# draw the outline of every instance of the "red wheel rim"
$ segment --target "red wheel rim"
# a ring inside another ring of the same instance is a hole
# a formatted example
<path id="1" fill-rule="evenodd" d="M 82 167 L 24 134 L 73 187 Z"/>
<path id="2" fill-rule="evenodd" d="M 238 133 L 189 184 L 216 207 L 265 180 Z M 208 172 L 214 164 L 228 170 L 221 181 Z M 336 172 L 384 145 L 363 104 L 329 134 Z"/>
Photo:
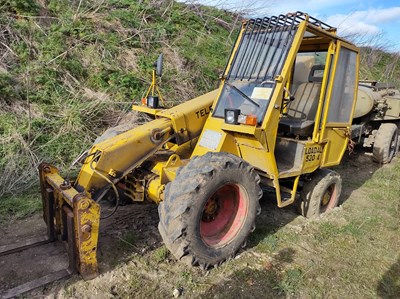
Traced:
<path id="1" fill-rule="evenodd" d="M 201 220 L 200 221 L 200 235 L 205 244 L 213 248 L 221 247 L 231 242 L 237 235 L 243 227 L 248 212 L 249 204 L 247 193 L 243 188 L 236 184 L 228 184 L 221 187 L 209 198 L 204 207 Z"/>
<path id="2" fill-rule="evenodd" d="M 322 197 L 320 205 L 320 212 L 322 213 L 334 207 L 337 190 L 336 186 L 334 183 L 327 188 Z"/>

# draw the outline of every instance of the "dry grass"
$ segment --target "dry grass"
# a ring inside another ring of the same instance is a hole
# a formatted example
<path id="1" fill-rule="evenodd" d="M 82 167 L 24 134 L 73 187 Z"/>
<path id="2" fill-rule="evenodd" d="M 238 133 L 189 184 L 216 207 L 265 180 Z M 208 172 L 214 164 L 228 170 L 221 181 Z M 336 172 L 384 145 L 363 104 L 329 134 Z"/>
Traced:
<path id="1" fill-rule="evenodd" d="M 197 268 L 190 268 L 175 260 L 161 244 L 161 239 L 157 233 L 157 208 L 147 205 L 124 206 L 116 217 L 114 226 L 108 222 L 101 236 L 100 250 L 103 254 L 99 256 L 102 274 L 92 281 L 82 281 L 76 276 L 64 283 L 54 285 L 43 292 L 47 295 L 63 298 L 88 298 L 93 296 L 126 298 L 133 295 L 138 298 L 164 298 L 172 296 L 173 289 L 180 289 L 184 298 L 397 298 L 400 293 L 399 257 L 400 239 L 399 201 L 400 187 L 400 159 L 395 160 L 393 164 L 380 167 L 363 154 L 346 160 L 338 169 L 345 183 L 343 190 L 341 206 L 318 220 L 310 221 L 298 215 L 292 208 L 278 209 L 270 194 L 266 193 L 261 203 L 263 212 L 257 219 L 257 228 L 248 242 L 248 247 L 235 258 L 208 272 L 203 272 Z M 107 251 L 108 245 L 113 249 L 111 253 Z M 43 294 L 41 290 L 31 295 Z"/>
<path id="2" fill-rule="evenodd" d="M 28 0 L 23 2 L 5 2 L 0 13 L 0 171 L 0 197 L 27 191 L 33 184 L 37 184 L 36 167 L 43 159 L 64 169 L 107 128 L 116 124 L 129 109 L 129 102 L 139 101 L 150 82 L 150 72 L 159 53 L 164 52 L 164 75 L 161 81 L 161 90 L 165 99 L 171 106 L 213 89 L 215 80 L 224 65 L 231 43 L 225 24 L 235 21 L 232 15 L 215 9 L 197 6 L 188 8 L 183 4 L 172 1 L 147 1 L 129 2 L 123 0 L 109 1 L 78 1 L 64 5 L 62 1 L 44 1 Z"/>

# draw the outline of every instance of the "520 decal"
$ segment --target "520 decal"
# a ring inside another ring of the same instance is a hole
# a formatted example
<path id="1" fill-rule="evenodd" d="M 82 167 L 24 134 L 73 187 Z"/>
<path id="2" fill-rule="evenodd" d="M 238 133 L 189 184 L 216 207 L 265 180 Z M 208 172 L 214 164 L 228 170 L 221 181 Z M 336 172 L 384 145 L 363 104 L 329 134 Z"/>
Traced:
<path id="1" fill-rule="evenodd" d="M 323 148 L 319 146 L 313 146 L 315 147 L 306 148 L 305 153 L 305 162 L 311 162 L 316 160 L 320 160 L 320 156 L 323 151 Z"/>

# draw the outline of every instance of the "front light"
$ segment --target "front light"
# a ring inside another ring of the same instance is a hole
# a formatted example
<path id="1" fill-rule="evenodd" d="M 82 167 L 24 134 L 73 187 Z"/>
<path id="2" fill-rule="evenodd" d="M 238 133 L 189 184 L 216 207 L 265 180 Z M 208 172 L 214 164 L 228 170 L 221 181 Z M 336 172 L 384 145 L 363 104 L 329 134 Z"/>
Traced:
<path id="1" fill-rule="evenodd" d="M 154 109 L 158 108 L 159 104 L 159 100 L 158 96 L 148 96 L 147 99 L 147 105 L 149 108 L 153 108 Z"/>
<path id="2" fill-rule="evenodd" d="M 230 124 L 234 124 L 234 125 L 238 124 L 238 118 L 240 114 L 240 109 L 226 109 L 224 110 L 225 114 L 225 123 Z"/>

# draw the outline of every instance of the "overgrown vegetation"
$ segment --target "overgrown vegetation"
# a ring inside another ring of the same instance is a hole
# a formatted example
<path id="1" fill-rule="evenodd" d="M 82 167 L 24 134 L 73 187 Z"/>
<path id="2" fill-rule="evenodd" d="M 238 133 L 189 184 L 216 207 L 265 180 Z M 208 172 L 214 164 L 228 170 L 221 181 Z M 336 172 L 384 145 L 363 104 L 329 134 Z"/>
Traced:
<path id="1" fill-rule="evenodd" d="M 361 50 L 360 73 L 360 80 L 376 80 L 380 82 L 392 83 L 398 88 L 400 88 L 400 53 L 388 53 L 385 48 L 367 47 L 362 47 Z"/>
<path id="2" fill-rule="evenodd" d="M 164 53 L 165 61 L 161 89 L 169 103 L 183 101 L 215 88 L 218 75 L 223 69 L 228 54 L 236 34 L 235 30 L 239 16 L 212 8 L 184 4 L 171 1 L 150 0 L 140 1 L 114 0 L 104 1 L 28 0 L 24 1 L 0 1 L 0 193 L 2 197 L 28 190 L 37 180 L 36 167 L 42 160 L 50 161 L 65 171 L 79 153 L 88 148 L 96 137 L 106 128 L 115 124 L 123 113 L 128 110 L 131 100 L 138 101 L 149 84 L 149 75 L 154 61 L 160 52 Z"/>

